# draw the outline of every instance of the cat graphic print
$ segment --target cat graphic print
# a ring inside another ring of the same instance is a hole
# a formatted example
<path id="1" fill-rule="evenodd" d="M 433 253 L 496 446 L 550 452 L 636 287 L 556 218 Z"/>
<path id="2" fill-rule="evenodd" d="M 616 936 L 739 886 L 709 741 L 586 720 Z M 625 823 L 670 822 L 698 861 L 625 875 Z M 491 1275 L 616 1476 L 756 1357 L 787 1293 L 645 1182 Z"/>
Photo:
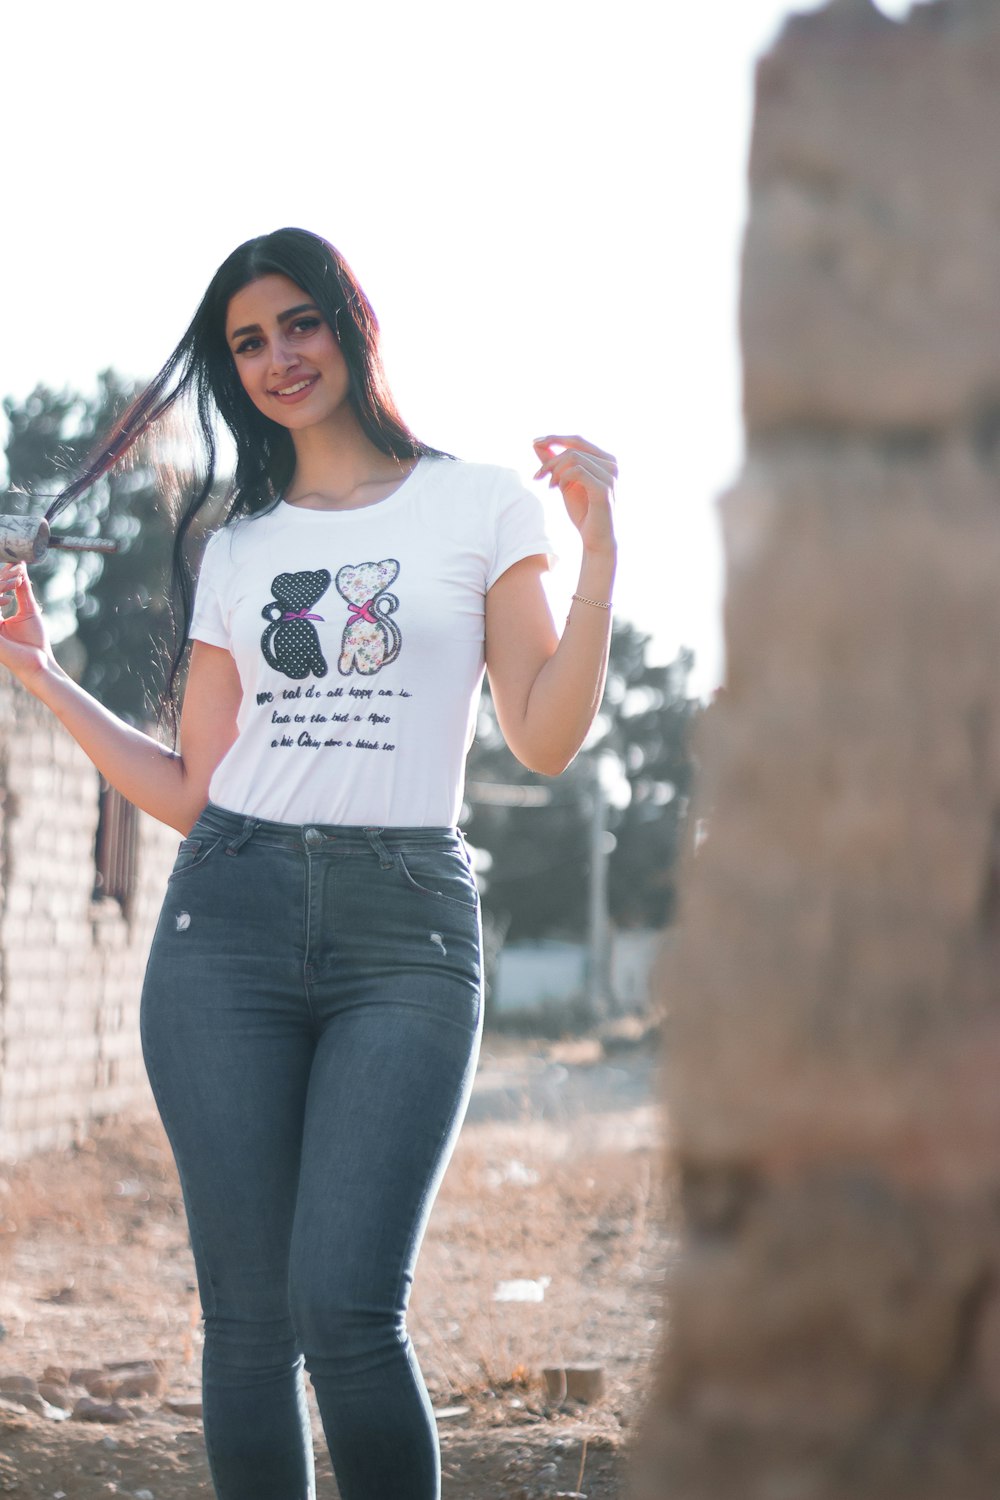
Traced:
<path id="1" fill-rule="evenodd" d="M 311 674 L 317 677 L 324 677 L 328 670 L 313 621 L 323 621 L 323 616 L 312 612 L 312 608 L 330 586 L 331 574 L 327 569 L 278 574 L 273 580 L 271 587 L 273 598 L 261 611 L 262 617 L 270 622 L 261 639 L 261 648 L 268 665 L 293 680 L 301 680 Z"/>
<path id="2" fill-rule="evenodd" d="M 343 629 L 338 668 L 342 676 L 356 673 L 369 677 L 396 659 L 401 649 L 401 631 L 390 617 L 398 609 L 399 599 L 387 590 L 399 574 L 400 564 L 392 558 L 343 566 L 336 575 L 336 590 L 348 606 L 348 619 Z M 332 573 L 325 569 L 278 574 L 271 583 L 272 600 L 260 612 L 269 623 L 261 638 L 262 654 L 270 667 L 295 681 L 309 676 L 324 677 L 328 670 L 316 626 L 327 618 L 313 609 L 329 588 Z"/>
<path id="3" fill-rule="evenodd" d="M 387 591 L 398 575 L 401 567 L 397 560 L 390 558 L 341 567 L 336 576 L 335 587 L 348 606 L 349 617 L 343 631 L 341 652 L 338 664 L 339 672 L 345 676 L 354 671 L 369 677 L 396 659 L 401 649 L 401 633 L 390 617 L 398 609 L 399 599 Z"/>

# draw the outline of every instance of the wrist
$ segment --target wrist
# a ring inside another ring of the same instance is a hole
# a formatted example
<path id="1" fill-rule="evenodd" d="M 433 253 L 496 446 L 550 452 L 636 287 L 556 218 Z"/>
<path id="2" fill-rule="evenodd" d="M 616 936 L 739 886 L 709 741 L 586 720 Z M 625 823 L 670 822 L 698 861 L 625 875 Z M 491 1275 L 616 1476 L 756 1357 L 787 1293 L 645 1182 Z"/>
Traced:
<path id="1" fill-rule="evenodd" d="M 38 658 L 16 674 L 23 687 L 37 697 L 44 700 L 47 687 L 51 684 L 56 684 L 69 680 L 68 676 L 55 659 L 47 653 L 40 653 Z"/>
<path id="2" fill-rule="evenodd" d="M 618 552 L 617 543 L 614 536 L 595 544 L 584 545 L 583 552 L 584 563 L 592 560 L 615 568 Z"/>
<path id="3" fill-rule="evenodd" d="M 591 599 L 610 600 L 612 596 L 616 573 L 616 553 L 602 554 L 588 552 L 584 555 L 575 591 Z"/>
<path id="4" fill-rule="evenodd" d="M 578 603 L 592 608 L 610 613 L 613 607 L 613 602 L 610 598 L 606 599 L 602 599 L 592 598 L 576 591 L 571 597 L 571 609 L 573 603 Z"/>

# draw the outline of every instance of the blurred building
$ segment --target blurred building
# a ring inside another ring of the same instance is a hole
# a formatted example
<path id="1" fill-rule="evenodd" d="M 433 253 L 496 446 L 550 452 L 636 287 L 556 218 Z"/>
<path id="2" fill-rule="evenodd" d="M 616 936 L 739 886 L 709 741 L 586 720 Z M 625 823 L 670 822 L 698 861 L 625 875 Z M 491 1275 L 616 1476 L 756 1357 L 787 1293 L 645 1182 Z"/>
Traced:
<path id="1" fill-rule="evenodd" d="M 584 943 L 545 939 L 533 942 L 506 943 L 498 956 L 491 995 L 491 1009 L 496 1017 L 577 1005 L 587 994 L 588 950 Z M 672 934 L 658 929 L 610 930 L 609 985 L 603 1008 L 607 1016 L 643 1011 L 650 1005 L 654 967 L 663 946 Z"/>

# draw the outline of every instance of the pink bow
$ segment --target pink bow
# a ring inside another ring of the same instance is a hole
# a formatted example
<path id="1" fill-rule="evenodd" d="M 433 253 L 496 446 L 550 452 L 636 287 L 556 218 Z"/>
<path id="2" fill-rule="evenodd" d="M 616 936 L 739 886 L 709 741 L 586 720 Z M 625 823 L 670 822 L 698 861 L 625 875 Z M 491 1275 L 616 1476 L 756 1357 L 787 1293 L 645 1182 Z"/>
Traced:
<path id="1" fill-rule="evenodd" d="M 373 624 L 379 624 L 378 620 L 371 612 L 374 601 L 374 596 L 362 605 L 348 604 L 350 613 L 348 624 L 352 624 L 361 619 Z"/>

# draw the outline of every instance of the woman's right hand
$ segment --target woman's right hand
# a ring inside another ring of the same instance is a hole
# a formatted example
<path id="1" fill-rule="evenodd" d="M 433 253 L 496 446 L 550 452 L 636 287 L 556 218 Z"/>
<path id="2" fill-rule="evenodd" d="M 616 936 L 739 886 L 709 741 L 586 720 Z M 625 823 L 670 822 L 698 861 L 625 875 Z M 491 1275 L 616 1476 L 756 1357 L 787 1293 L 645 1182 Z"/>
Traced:
<path id="1" fill-rule="evenodd" d="M 0 617 L 0 665 L 6 667 L 26 685 L 37 675 L 56 664 L 44 619 L 30 583 L 25 562 L 0 565 L 0 597 L 6 605 L 12 592 L 17 606 L 9 618 Z"/>
<path id="2" fill-rule="evenodd" d="M 24 563 L 0 565 L 0 596 L 14 594 L 17 608 L 9 619 L 0 619 L 0 666 L 10 669 L 36 698 L 49 707 L 109 783 L 136 806 L 186 835 L 207 803 L 212 773 L 237 738 L 242 686 L 235 660 L 228 650 L 196 639 L 192 644 L 179 736 L 184 751 L 170 750 L 156 738 L 122 721 L 69 677 L 56 663 L 43 617 L 28 580 Z"/>

